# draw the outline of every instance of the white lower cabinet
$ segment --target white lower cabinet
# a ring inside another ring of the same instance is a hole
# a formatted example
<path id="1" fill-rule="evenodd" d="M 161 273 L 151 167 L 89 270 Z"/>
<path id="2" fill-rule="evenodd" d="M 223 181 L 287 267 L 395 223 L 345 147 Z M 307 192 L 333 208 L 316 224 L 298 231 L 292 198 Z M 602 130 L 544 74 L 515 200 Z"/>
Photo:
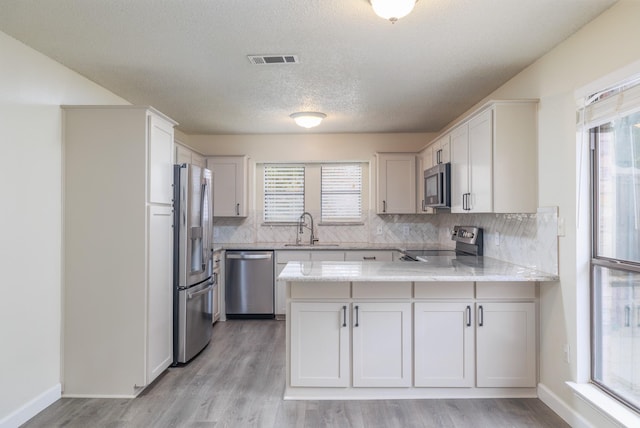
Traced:
<path id="1" fill-rule="evenodd" d="M 402 302 L 397 303 L 367 302 L 365 303 L 353 303 L 352 313 L 353 381 L 353 387 L 392 387 L 411 386 L 412 334 L 411 304 Z"/>
<path id="2" fill-rule="evenodd" d="M 344 302 L 292 302 L 290 318 L 291 330 L 290 371 L 291 375 L 290 382 L 292 386 L 339 387 L 349 386 L 350 380 L 350 329 L 348 303 Z"/>
<path id="3" fill-rule="evenodd" d="M 475 360 L 474 345 L 474 327 L 472 321 L 473 302 L 416 302 L 414 308 L 414 385 L 418 387 L 474 387 L 474 364 Z"/>
<path id="4" fill-rule="evenodd" d="M 483 302 L 477 304 L 476 341 L 476 353 L 477 387 L 536 387 L 536 327 L 535 304 L 531 302 Z"/>
<path id="5" fill-rule="evenodd" d="M 148 309 L 148 328 L 147 383 L 151 382 L 173 362 L 173 319 L 166 314 L 173 312 L 173 254 L 172 250 L 173 236 L 173 212 L 171 207 L 165 206 L 149 206 L 149 264 Z"/>
<path id="6" fill-rule="evenodd" d="M 290 284 L 289 342 L 290 381 L 287 395 L 292 396 L 339 398 L 377 397 L 381 394 L 408 398 L 443 397 L 457 397 L 534 396 L 537 383 L 536 285 L 501 282 L 449 282 L 445 283 L 427 282 L 406 283 L 398 282 L 301 282 Z"/>
<path id="7" fill-rule="evenodd" d="M 392 387 L 411 386 L 411 324 L 411 303 L 349 302 L 291 302 L 291 386 L 339 387 Z M 352 380 L 349 369 L 351 365 L 353 372 Z"/>

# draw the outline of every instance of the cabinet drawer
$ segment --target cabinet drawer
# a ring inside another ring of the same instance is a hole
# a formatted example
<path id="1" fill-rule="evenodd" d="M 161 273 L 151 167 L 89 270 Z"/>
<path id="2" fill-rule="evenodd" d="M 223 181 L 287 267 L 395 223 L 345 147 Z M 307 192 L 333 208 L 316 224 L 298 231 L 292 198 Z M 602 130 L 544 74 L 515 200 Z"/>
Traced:
<path id="1" fill-rule="evenodd" d="M 276 251 L 276 263 L 286 263 L 290 261 L 307 261 L 311 260 L 311 252 L 307 251 Z"/>
<path id="2" fill-rule="evenodd" d="M 473 299 L 474 295 L 474 282 L 415 282 L 414 289 L 414 298 L 424 298 L 469 299 Z"/>
<path id="3" fill-rule="evenodd" d="M 478 282 L 476 285 L 476 299 L 534 299 L 536 296 L 536 282 Z"/>
<path id="4" fill-rule="evenodd" d="M 375 250 L 371 251 L 347 251 L 345 254 L 345 261 L 380 261 L 389 262 L 393 260 L 393 251 L 386 251 Z"/>
<path id="5" fill-rule="evenodd" d="M 411 298 L 411 282 L 354 282 L 352 292 L 354 298 Z"/>
<path id="6" fill-rule="evenodd" d="M 350 297 L 350 282 L 293 282 L 291 286 L 290 294 L 292 299 L 311 298 L 340 298 L 342 299 Z"/>
<path id="7" fill-rule="evenodd" d="M 317 250 L 311 252 L 310 256 L 312 261 L 345 261 L 344 251 L 335 251 Z"/>

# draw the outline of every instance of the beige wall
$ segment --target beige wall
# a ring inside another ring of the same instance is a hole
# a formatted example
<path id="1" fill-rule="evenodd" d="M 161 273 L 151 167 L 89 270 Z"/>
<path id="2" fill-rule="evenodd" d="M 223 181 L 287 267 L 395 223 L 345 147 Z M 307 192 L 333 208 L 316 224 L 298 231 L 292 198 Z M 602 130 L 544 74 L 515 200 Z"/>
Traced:
<path id="1" fill-rule="evenodd" d="M 59 395 L 61 348 L 61 283 L 62 173 L 61 104 L 125 104 L 126 101 L 0 32 L 0 117 L 2 165 L 0 169 L 0 194 L 2 198 L 0 213 L 2 236 L 0 240 L 0 295 L 0 426 L 12 426 L 20 422 L 20 416 Z"/>
<path id="2" fill-rule="evenodd" d="M 589 226 L 587 198 L 588 179 L 579 180 L 579 176 L 588 173 L 588 167 L 583 163 L 582 172 L 578 169 L 580 152 L 576 140 L 576 90 L 640 59 L 640 2 L 635 0 L 622 0 L 492 94 L 486 98 L 539 98 L 539 206 L 559 206 L 559 212 L 566 225 L 566 236 L 559 238 L 559 261 L 560 283 L 541 285 L 541 333 L 540 381 L 545 390 L 555 395 L 562 402 L 576 426 L 586 420 L 598 427 L 611 425 L 574 397 L 565 384 L 566 381 L 586 381 L 589 375 L 588 318 L 588 288 Z M 563 362 L 565 344 L 570 344 L 571 364 Z M 581 204 L 578 208 L 578 192 L 582 193 Z"/>

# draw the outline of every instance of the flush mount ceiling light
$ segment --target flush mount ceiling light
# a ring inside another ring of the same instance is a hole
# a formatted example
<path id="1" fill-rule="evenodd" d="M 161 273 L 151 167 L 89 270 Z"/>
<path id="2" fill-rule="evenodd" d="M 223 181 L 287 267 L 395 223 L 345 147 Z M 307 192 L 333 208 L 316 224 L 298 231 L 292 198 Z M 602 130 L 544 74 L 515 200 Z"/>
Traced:
<path id="1" fill-rule="evenodd" d="M 290 116 L 296 123 L 298 125 L 305 128 L 311 128 L 319 125 L 324 118 L 326 118 L 326 114 L 318 112 L 298 112 L 290 115 Z"/>
<path id="2" fill-rule="evenodd" d="M 418 0 L 369 0 L 374 11 L 377 15 L 394 23 L 399 19 L 409 14 L 413 9 L 417 1 Z"/>

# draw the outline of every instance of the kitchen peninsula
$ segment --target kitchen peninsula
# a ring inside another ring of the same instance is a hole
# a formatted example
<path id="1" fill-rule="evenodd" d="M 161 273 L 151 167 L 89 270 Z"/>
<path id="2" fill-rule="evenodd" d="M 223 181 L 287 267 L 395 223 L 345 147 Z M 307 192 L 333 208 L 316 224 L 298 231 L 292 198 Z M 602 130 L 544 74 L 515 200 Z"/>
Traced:
<path id="1" fill-rule="evenodd" d="M 432 256 L 421 262 L 342 262 L 320 261 L 289 262 L 277 279 L 287 282 L 287 373 L 285 399 L 378 399 L 411 398 L 519 397 L 535 397 L 538 378 L 537 345 L 538 281 L 557 281 L 557 275 L 545 273 L 486 257 L 466 256 Z"/>

